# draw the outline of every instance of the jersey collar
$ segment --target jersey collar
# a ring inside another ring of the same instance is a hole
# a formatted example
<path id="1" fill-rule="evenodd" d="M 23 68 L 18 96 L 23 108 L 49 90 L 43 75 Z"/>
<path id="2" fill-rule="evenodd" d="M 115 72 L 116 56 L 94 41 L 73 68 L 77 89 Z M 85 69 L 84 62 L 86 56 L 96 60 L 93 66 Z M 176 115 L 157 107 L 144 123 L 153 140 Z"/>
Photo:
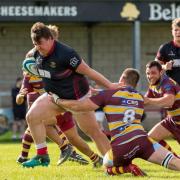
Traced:
<path id="1" fill-rule="evenodd" d="M 173 46 L 178 47 L 176 48 L 180 48 L 180 44 L 179 46 L 175 41 L 172 41 Z"/>

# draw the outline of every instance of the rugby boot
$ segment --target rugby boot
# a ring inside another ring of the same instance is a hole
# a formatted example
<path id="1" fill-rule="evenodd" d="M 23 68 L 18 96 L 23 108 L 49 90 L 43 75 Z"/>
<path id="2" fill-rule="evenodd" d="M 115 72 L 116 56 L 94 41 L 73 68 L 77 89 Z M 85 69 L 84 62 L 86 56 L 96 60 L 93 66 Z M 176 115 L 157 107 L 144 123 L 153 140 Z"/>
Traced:
<path id="1" fill-rule="evenodd" d="M 28 161 L 29 159 L 21 156 L 20 155 L 16 161 L 18 163 L 22 164 L 24 162 Z"/>
<path id="2" fill-rule="evenodd" d="M 133 164 L 129 164 L 128 167 L 129 170 L 131 174 L 133 174 L 135 176 L 147 176 L 147 174 L 141 170 L 138 166 Z"/>
<path id="3" fill-rule="evenodd" d="M 77 162 L 82 165 L 86 165 L 90 163 L 79 154 L 75 151 L 73 151 L 68 160 L 71 161 Z"/>
<path id="4" fill-rule="evenodd" d="M 97 160 L 98 161 L 93 162 L 93 166 L 94 168 L 98 168 L 102 166 L 103 164 L 103 158 L 99 156 Z"/>
<path id="5" fill-rule="evenodd" d="M 31 159 L 23 163 L 22 162 L 23 167 L 27 167 L 28 168 L 32 167 L 32 168 L 36 166 L 48 166 L 50 162 L 49 155 L 47 154 L 43 155 L 37 155 Z"/>
<path id="6" fill-rule="evenodd" d="M 67 147 L 62 150 L 61 153 L 60 157 L 57 163 L 58 166 L 65 162 L 70 156 L 72 154 L 73 150 L 72 146 L 69 144 L 68 143 Z"/>

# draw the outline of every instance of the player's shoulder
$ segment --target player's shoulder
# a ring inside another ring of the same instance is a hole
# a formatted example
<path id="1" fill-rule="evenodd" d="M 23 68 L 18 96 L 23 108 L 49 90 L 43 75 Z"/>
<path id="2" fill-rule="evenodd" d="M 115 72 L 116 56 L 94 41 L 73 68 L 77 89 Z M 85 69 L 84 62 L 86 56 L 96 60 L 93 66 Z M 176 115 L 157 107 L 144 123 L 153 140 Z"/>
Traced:
<path id="1" fill-rule="evenodd" d="M 163 44 L 161 44 L 159 49 L 162 50 L 164 50 L 169 49 L 173 47 L 173 45 L 172 41 L 168 42 L 167 42 Z"/>
<path id="2" fill-rule="evenodd" d="M 177 84 L 175 81 L 166 75 L 165 75 L 161 78 L 163 78 L 161 83 L 161 87 L 167 90 L 168 90 L 176 86 Z"/>
<path id="3" fill-rule="evenodd" d="M 68 45 L 58 41 L 56 41 L 56 47 L 59 51 L 60 49 L 62 53 L 62 51 L 66 52 L 70 52 L 74 51 L 74 49 Z"/>

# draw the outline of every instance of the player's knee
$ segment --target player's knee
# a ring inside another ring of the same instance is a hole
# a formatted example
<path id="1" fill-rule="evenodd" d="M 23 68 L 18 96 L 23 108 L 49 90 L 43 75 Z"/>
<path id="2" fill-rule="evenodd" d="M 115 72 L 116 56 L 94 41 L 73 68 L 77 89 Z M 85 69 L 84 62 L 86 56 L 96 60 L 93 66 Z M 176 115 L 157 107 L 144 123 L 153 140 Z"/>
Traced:
<path id="1" fill-rule="evenodd" d="M 34 117 L 33 113 L 29 112 L 27 112 L 26 116 L 26 120 L 28 124 L 32 124 L 33 122 L 33 118 L 34 120 L 33 115 Z"/>

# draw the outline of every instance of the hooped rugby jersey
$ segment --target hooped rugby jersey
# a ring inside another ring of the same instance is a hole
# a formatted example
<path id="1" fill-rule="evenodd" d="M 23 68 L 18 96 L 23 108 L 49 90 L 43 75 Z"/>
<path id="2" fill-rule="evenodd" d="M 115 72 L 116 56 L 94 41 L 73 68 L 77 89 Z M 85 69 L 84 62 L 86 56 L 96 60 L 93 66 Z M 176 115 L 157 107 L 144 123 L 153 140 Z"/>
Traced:
<path id="1" fill-rule="evenodd" d="M 99 92 L 96 96 L 92 96 L 90 99 L 97 105 L 101 107 L 103 107 L 103 111 L 104 111 L 107 119 L 109 128 L 111 132 L 111 139 L 112 143 L 123 144 L 127 143 L 133 140 L 134 139 L 144 136 L 146 136 L 144 129 L 140 123 L 141 123 L 141 119 L 143 115 L 144 109 L 144 101 L 142 95 L 132 88 L 130 87 L 123 87 L 125 88 L 121 88 L 114 90 L 107 90 Z"/>
<path id="2" fill-rule="evenodd" d="M 180 86 L 173 80 L 166 75 L 164 75 L 161 79 L 159 83 L 156 85 L 150 86 L 152 85 L 150 85 L 148 90 L 145 96 L 149 97 L 150 98 L 158 98 L 163 97 L 164 94 L 171 94 L 175 95 L 175 101 L 172 107 L 168 108 L 166 108 L 167 110 L 168 115 L 170 115 L 176 124 L 180 125 Z"/>
<path id="3" fill-rule="evenodd" d="M 24 75 L 21 89 L 27 88 L 28 92 L 28 93 L 33 92 L 39 93 L 40 95 L 44 93 L 45 92 L 44 88 L 44 84 L 42 80 L 43 79 L 36 76 L 34 76 L 27 74 L 25 75 Z"/>

